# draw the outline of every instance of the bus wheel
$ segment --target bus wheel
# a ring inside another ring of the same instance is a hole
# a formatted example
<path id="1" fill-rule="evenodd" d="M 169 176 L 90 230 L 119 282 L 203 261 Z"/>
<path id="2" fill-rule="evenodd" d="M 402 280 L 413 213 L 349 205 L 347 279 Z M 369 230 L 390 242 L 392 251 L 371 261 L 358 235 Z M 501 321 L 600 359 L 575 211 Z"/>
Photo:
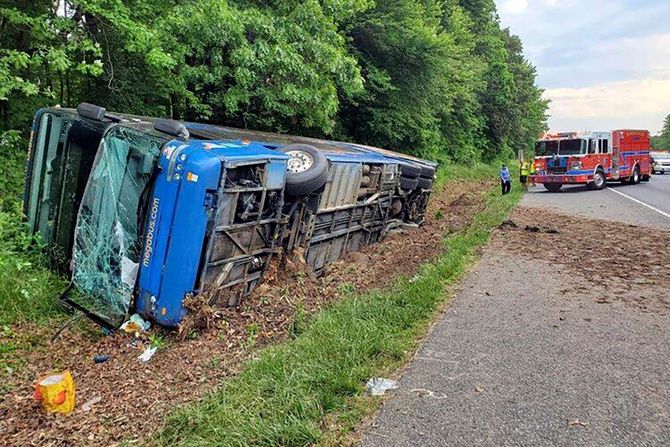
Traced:
<path id="1" fill-rule="evenodd" d="M 285 186 L 285 191 L 288 196 L 295 197 L 310 194 L 320 188 L 327 182 L 329 166 L 326 156 L 320 151 L 311 145 L 303 144 L 289 144 L 279 147 L 277 150 L 289 156 L 287 163 L 287 170 Z"/>
<path id="2" fill-rule="evenodd" d="M 562 183 L 543 183 L 543 185 L 548 191 L 553 192 L 558 192 L 562 187 Z"/>

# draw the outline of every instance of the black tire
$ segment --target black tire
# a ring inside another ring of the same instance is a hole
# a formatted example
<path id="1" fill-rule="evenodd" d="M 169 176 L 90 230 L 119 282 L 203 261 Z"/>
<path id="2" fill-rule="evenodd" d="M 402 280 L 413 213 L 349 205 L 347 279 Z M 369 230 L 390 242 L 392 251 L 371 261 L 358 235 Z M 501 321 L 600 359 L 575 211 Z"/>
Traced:
<path id="1" fill-rule="evenodd" d="M 641 181 L 645 182 L 649 182 L 651 180 L 651 176 L 650 174 L 646 174 L 641 176 Z"/>
<path id="2" fill-rule="evenodd" d="M 400 166 L 400 171 L 402 176 L 410 178 L 414 178 L 418 177 L 421 173 L 422 172 L 422 168 L 420 166 L 412 164 L 407 164 L 401 163 Z"/>
<path id="3" fill-rule="evenodd" d="M 543 185 L 548 191 L 553 192 L 559 192 L 563 185 L 561 184 L 563 183 L 543 183 Z"/>
<path id="4" fill-rule="evenodd" d="M 296 143 L 298 144 L 290 144 L 277 148 L 278 151 L 284 153 L 294 152 L 308 154 L 313 161 L 312 165 L 303 171 L 297 172 L 287 170 L 285 189 L 286 195 L 294 197 L 309 194 L 319 189 L 327 182 L 329 166 L 326 156 L 321 151 L 310 145 Z"/>
<path id="5" fill-rule="evenodd" d="M 431 166 L 422 165 L 421 168 L 421 172 L 420 176 L 423 177 L 428 178 L 432 180 L 433 179 L 435 174 L 436 168 Z"/>
<path id="6" fill-rule="evenodd" d="M 418 186 L 419 179 L 415 178 L 408 178 L 410 177 L 401 176 L 400 179 L 400 183 L 399 185 L 401 189 L 406 190 L 415 190 Z"/>
<path id="7" fill-rule="evenodd" d="M 605 172 L 600 169 L 598 169 L 594 175 L 594 180 L 591 182 L 587 184 L 587 187 L 592 190 L 601 190 L 605 188 L 606 184 L 606 178 L 604 173 Z"/>
<path id="8" fill-rule="evenodd" d="M 432 189 L 433 180 L 422 176 L 417 179 L 418 183 L 418 187 L 421 189 L 427 190 Z"/>
<path id="9" fill-rule="evenodd" d="M 631 176 L 630 180 L 630 184 L 632 185 L 639 184 L 641 179 L 640 171 L 639 166 L 636 165 L 634 169 L 633 175 Z"/>

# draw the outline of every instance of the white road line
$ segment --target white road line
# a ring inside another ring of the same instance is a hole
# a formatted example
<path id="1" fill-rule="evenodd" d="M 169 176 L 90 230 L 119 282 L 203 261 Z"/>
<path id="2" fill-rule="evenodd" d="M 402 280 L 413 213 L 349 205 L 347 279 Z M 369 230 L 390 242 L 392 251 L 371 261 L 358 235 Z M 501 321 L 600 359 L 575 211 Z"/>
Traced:
<path id="1" fill-rule="evenodd" d="M 614 189 L 610 187 L 607 187 L 607 189 L 616 193 L 630 200 L 646 207 L 656 212 L 669 219 L 670 219 L 670 214 L 656 208 L 635 198 Z"/>

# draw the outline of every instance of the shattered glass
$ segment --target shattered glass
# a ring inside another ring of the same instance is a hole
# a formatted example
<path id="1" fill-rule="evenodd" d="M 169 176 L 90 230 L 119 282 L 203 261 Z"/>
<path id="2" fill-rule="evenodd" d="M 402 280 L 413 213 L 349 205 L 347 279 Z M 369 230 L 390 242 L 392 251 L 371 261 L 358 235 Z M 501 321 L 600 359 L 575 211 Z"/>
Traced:
<path id="1" fill-rule="evenodd" d="M 78 302 L 115 325 L 121 324 L 130 307 L 132 293 L 138 271 L 141 248 L 140 240 L 143 204 L 146 200 L 152 174 L 164 140 L 126 127 L 118 126 L 109 131 L 103 140 L 81 203 L 75 234 L 73 257 L 73 281 L 79 292 Z"/>

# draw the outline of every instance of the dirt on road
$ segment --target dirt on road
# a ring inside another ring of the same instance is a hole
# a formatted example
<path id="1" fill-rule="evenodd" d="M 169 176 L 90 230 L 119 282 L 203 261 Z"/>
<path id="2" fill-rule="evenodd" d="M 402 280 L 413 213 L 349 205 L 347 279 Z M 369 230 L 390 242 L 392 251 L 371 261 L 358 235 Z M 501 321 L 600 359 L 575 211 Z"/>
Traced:
<path id="1" fill-rule="evenodd" d="M 496 238 L 495 243 L 504 245 L 521 256 L 550 262 L 558 270 L 589 279 L 590 287 L 581 291 L 600 303 L 604 304 L 617 300 L 638 308 L 645 312 L 670 313 L 670 250 L 666 247 L 670 237 L 670 231 L 616 222 L 575 217 L 545 209 L 520 207 L 515 209 L 509 221 L 502 225 L 499 230 L 501 237 Z M 563 293 L 571 291 L 570 284 L 566 284 Z"/>
<path id="2" fill-rule="evenodd" d="M 22 323 L 0 333 L 0 344 L 27 346 L 11 353 L 14 368 L 4 377 L 3 399 L 0 403 L 0 446 L 69 446 L 73 445 L 110 446 L 122 441 L 146 438 L 159 427 L 164 416 L 175 407 L 195 400 L 213 389 L 225 378 L 236 372 L 243 361 L 251 357 L 257 348 L 287 339 L 293 334 L 303 318 L 354 290 L 360 292 L 388 285 L 400 275 L 413 275 L 421 265 L 443 252 L 443 235 L 456 231 L 469 223 L 484 201 L 493 184 L 489 182 L 455 182 L 434 193 L 429 206 L 426 223 L 421 228 L 391 235 L 383 242 L 366 248 L 331 266 L 321 278 L 315 278 L 294 258 L 281 268 L 275 264 L 260 287 L 237 308 L 217 309 L 208 314 L 209 328 L 201 331 L 189 330 L 180 337 L 174 332 L 155 330 L 137 339 L 121 332 L 104 338 L 96 327 L 86 325 L 65 333 L 54 343 L 47 342 L 65 318 L 45 328 Z M 45 414 L 34 399 L 32 385 L 37 378 L 53 370 L 72 370 L 77 390 L 77 407 L 70 416 Z M 160 346 L 151 362 L 141 363 L 136 357 L 151 344 Z M 108 361 L 96 365 L 93 360 L 96 355 L 110 356 Z"/>

